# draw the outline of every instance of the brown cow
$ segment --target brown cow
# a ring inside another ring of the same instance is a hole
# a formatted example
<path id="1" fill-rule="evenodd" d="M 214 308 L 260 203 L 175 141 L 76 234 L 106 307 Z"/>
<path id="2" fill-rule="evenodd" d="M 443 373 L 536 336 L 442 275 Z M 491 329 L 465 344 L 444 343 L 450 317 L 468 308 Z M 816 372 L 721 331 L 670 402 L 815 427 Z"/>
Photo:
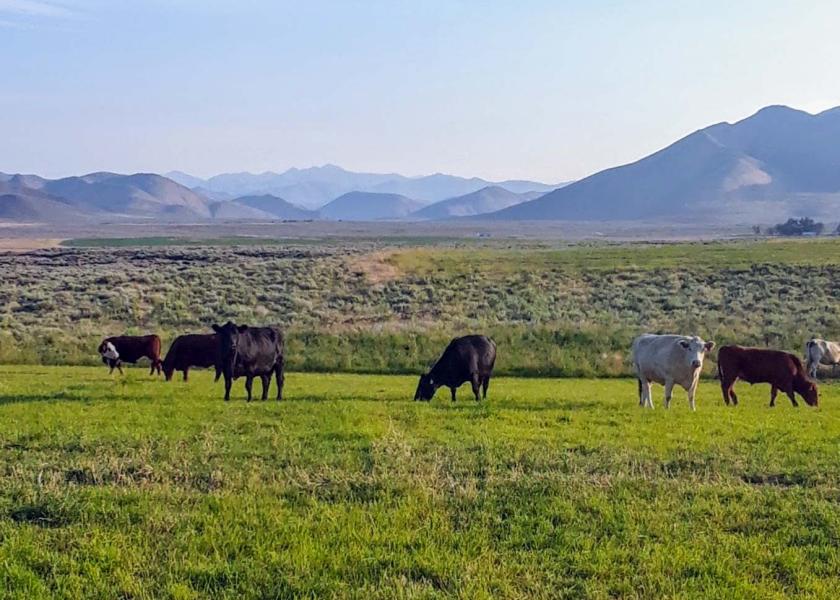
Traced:
<path id="1" fill-rule="evenodd" d="M 798 406 L 794 393 L 798 393 L 809 406 L 818 406 L 818 390 L 816 384 L 807 377 L 805 369 L 798 357 L 790 353 L 774 350 L 751 348 L 732 345 L 721 347 L 718 353 L 718 368 L 724 400 L 727 405 L 731 402 L 737 406 L 738 400 L 733 388 L 736 381 L 742 379 L 750 384 L 759 383 L 769 383 L 771 387 L 770 407 L 775 406 L 775 400 L 779 389 L 787 394 L 794 406 Z"/>
<path id="2" fill-rule="evenodd" d="M 158 374 L 161 374 L 161 367 L 162 363 L 160 358 L 161 346 L 161 340 L 156 334 L 142 336 L 119 336 L 107 338 L 101 342 L 98 351 L 104 363 L 110 367 L 110 374 L 116 368 L 123 374 L 121 367 L 122 363 L 136 363 L 140 358 L 147 357 L 151 362 L 150 374 L 154 374 L 156 369 Z"/>
<path id="3" fill-rule="evenodd" d="M 177 337 L 172 343 L 163 361 L 163 370 L 166 381 L 170 381 L 174 372 L 178 370 L 182 371 L 184 381 L 188 381 L 188 372 L 191 367 L 215 367 L 215 380 L 217 381 L 221 374 L 221 366 L 219 358 L 217 335 L 213 334 L 188 334 Z"/>

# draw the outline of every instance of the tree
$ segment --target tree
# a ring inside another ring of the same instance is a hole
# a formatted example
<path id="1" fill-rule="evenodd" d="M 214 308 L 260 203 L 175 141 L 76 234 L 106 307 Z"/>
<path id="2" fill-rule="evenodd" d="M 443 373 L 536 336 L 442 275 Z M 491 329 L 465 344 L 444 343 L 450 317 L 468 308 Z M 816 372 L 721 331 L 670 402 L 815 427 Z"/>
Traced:
<path id="1" fill-rule="evenodd" d="M 817 222 L 809 217 L 803 217 L 798 219 L 790 218 L 784 223 L 775 225 L 767 230 L 767 233 L 771 235 L 790 236 L 801 236 L 808 233 L 819 235 L 824 231 L 824 224 L 821 222 Z"/>

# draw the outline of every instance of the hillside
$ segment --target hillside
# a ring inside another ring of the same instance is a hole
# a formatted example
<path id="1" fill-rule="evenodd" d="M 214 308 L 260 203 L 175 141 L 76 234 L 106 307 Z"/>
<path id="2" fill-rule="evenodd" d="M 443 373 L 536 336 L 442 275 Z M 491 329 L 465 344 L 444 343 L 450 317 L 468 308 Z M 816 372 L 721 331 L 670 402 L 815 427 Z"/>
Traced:
<path id="1" fill-rule="evenodd" d="M 423 206 L 420 202 L 398 194 L 363 192 L 356 191 L 345 194 L 337 198 L 323 207 L 320 211 L 321 216 L 331 219 L 362 221 L 367 221 L 387 219 L 398 219 L 406 217 Z"/>
<path id="2" fill-rule="evenodd" d="M 489 186 L 475 192 L 441 201 L 427 206 L 412 214 L 410 218 L 427 219 L 441 219 L 482 215 L 524 202 L 542 196 L 542 192 L 528 192 L 517 194 L 498 186 Z"/>
<path id="3" fill-rule="evenodd" d="M 287 220 L 300 220 L 315 219 L 319 216 L 317 211 L 308 210 L 295 205 L 279 197 L 268 194 L 263 195 L 237 197 L 234 202 L 268 214 L 275 218 Z"/>
<path id="4" fill-rule="evenodd" d="M 616 220 L 620 219 L 719 220 L 766 220 L 801 214 L 836 218 L 840 203 L 840 110 L 836 109 L 813 115 L 785 107 L 776 106 L 763 109 L 754 115 L 734 124 L 722 123 L 700 130 L 637 162 L 603 171 L 531 201 L 493 213 L 491 217 L 497 219 Z"/>

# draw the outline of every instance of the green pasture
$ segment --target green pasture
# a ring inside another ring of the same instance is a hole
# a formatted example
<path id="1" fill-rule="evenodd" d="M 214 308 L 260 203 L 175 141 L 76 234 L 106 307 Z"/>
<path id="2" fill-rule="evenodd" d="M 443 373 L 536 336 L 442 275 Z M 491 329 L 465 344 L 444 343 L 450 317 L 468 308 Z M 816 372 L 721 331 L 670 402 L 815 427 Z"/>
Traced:
<path id="1" fill-rule="evenodd" d="M 246 403 L 241 380 L 231 403 L 221 401 L 222 388 L 208 372 L 194 372 L 189 383 L 153 379 L 142 369 L 129 369 L 125 377 L 109 376 L 105 368 L 0 366 L 0 597 L 17 598 L 673 598 L 836 598 L 840 583 L 840 385 L 824 384 L 820 409 L 794 408 L 783 398 L 770 410 L 768 387 L 739 385 L 740 407 L 726 408 L 716 381 L 701 381 L 697 413 L 691 413 L 680 389 L 670 411 L 662 409 L 662 388 L 655 388 L 655 411 L 639 409 L 633 379 L 498 379 L 491 383 L 488 403 L 475 404 L 466 386 L 454 405 L 442 391 L 432 403 L 412 403 L 415 377 L 289 373 L 286 400 Z"/>

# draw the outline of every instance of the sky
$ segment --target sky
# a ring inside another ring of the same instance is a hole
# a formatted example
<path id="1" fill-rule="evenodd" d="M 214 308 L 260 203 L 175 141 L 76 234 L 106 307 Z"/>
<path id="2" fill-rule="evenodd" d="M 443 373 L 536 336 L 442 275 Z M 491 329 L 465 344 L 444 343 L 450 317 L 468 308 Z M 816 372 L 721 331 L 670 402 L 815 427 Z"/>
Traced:
<path id="1" fill-rule="evenodd" d="M 94 171 L 161 172 L 178 169 L 201 176 L 238 171 L 274 171 L 332 163 L 352 170 L 417 175 L 440 172 L 498 180 L 522 177 L 551 183 L 580 178 L 599 170 L 638 159 L 703 126 L 745 118 L 767 104 L 784 104 L 813 112 L 840 105 L 840 35 L 840 3 L 835 0 L 575 1 L 553 0 L 327 0 L 222 2 L 213 0 L 0 0 L 0 170 L 56 177 Z"/>

